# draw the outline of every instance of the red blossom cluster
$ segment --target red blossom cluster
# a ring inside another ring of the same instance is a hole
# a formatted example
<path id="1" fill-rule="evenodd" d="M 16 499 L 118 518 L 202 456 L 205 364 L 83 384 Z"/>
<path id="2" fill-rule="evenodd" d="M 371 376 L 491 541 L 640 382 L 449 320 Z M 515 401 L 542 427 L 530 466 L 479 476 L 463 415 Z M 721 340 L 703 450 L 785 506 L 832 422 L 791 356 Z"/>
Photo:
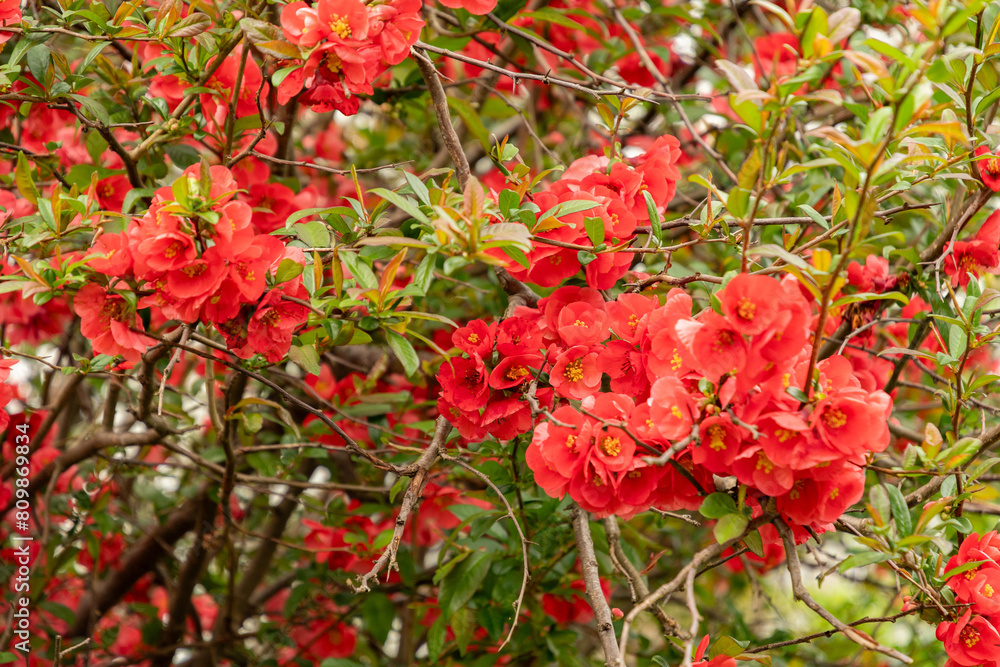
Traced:
<path id="1" fill-rule="evenodd" d="M 538 309 L 521 308 L 497 326 L 475 321 L 455 333 L 455 344 L 468 355 L 442 366 L 440 408 L 468 439 L 478 439 L 495 428 L 493 406 L 497 401 L 516 406 L 516 426 L 500 437 L 512 437 L 531 428 L 530 383 L 547 369 L 547 383 L 561 404 L 536 426 L 526 457 L 539 485 L 554 497 L 569 494 L 584 508 L 599 515 L 629 517 L 652 506 L 667 510 L 697 507 L 714 474 L 734 477 L 763 496 L 776 497 L 778 510 L 793 524 L 824 528 L 861 497 L 864 486 L 863 464 L 867 453 L 883 451 L 890 441 L 886 421 L 892 401 L 883 391 L 865 388 L 846 357 L 834 356 L 817 363 L 808 400 L 802 394 L 811 351 L 809 344 L 812 311 L 796 280 L 740 274 L 717 293 L 718 311 L 709 308 L 692 317 L 692 300 L 682 289 L 671 290 L 662 306 L 654 297 L 627 293 L 606 304 L 599 291 L 565 286 L 539 302 Z M 670 450 L 676 465 L 651 465 L 646 456 Z M 552 400 L 543 381 L 536 393 L 543 405 Z"/>
<path id="2" fill-rule="evenodd" d="M 390 0 L 386 2 L 363 2 L 359 0 L 320 0 L 312 5 L 300 0 L 284 6 L 281 15 L 281 25 L 285 37 L 300 49 L 304 64 L 284 77 L 278 86 L 278 101 L 283 105 L 301 94 L 298 100 L 320 112 L 336 110 L 348 115 L 357 113 L 359 106 L 358 94 L 373 94 L 372 83 L 391 66 L 400 63 L 409 55 L 410 47 L 418 38 L 424 23 L 419 14 L 422 6 L 421 0 Z"/>
<path id="3" fill-rule="evenodd" d="M 576 275 L 581 267 L 577 249 L 563 245 L 547 244 L 546 240 L 563 244 L 590 245 L 587 218 L 599 218 L 604 236 L 594 241 L 605 244 L 606 252 L 598 252 L 595 259 L 585 265 L 587 284 L 597 289 L 609 289 L 628 271 L 634 260 L 634 254 L 626 250 L 610 251 L 615 248 L 626 248 L 635 237 L 634 231 L 637 226 L 650 224 L 649 206 L 644 193 L 648 193 L 656 209 L 662 210 L 673 198 L 680 173 L 676 165 L 681 155 L 680 144 L 676 138 L 665 135 L 656 139 L 643 155 L 631 160 L 611 160 L 607 157 L 590 156 L 576 160 L 550 188 L 535 195 L 533 200 L 543 213 L 569 201 L 593 201 L 593 208 L 541 220 L 533 249 L 527 255 L 527 267 L 512 263 L 508 268 L 513 277 L 546 287 L 553 287 Z"/>
<path id="4" fill-rule="evenodd" d="M 192 166 L 173 185 L 158 189 L 148 212 L 141 219 L 134 219 L 125 231 L 115 234 L 100 234 L 91 248 L 98 256 L 89 262 L 89 267 L 111 278 L 107 285 L 92 281 L 79 290 L 72 304 L 81 319 L 81 332 L 91 340 L 94 352 L 123 357 L 132 365 L 153 340 L 145 335 L 136 309 L 152 308 L 154 321 L 174 320 L 185 323 L 210 322 L 222 333 L 232 354 L 246 359 L 259 352 L 271 362 L 278 362 L 289 350 L 293 331 L 305 321 L 309 309 L 297 302 L 309 297 L 299 277 L 273 285 L 277 270 L 284 259 L 303 265 L 302 250 L 286 247 L 278 237 L 261 233 L 253 226 L 251 206 L 233 198 L 238 188 L 231 171 L 220 165 L 206 169 Z M 122 290 L 131 285 L 135 290 Z"/>
<path id="5" fill-rule="evenodd" d="M 969 606 L 957 621 L 944 621 L 937 627 L 937 638 L 942 641 L 949 658 L 946 667 L 1000 667 L 1000 538 L 994 530 L 980 537 L 978 533 L 971 534 L 963 542 L 957 554 L 950 559 L 946 567 L 946 574 L 963 566 L 968 567 L 948 578 L 947 584 L 955 593 L 956 602 Z"/>

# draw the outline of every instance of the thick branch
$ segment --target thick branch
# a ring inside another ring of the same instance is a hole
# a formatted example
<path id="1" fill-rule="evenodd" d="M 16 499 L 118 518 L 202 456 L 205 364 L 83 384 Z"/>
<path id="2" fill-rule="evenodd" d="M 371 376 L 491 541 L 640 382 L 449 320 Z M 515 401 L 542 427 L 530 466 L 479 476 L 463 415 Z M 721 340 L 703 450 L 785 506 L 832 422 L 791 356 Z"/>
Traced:
<path id="1" fill-rule="evenodd" d="M 601 589 L 599 571 L 589 526 L 589 517 L 587 512 L 576 506 L 572 510 L 573 526 L 587 594 L 596 618 L 598 632 L 608 667 L 618 664 L 620 659 L 619 648 L 615 634 L 610 607 Z"/>
<path id="2" fill-rule="evenodd" d="M 447 96 L 441 83 L 440 76 L 433 64 L 424 53 L 414 51 L 414 58 L 428 87 L 442 138 L 455 167 L 460 187 L 464 191 L 471 173 L 468 160 L 462 148 L 461 141 L 454 128 L 448 107 Z"/>
<path id="3" fill-rule="evenodd" d="M 109 574 L 100 584 L 92 597 L 88 592 L 80 601 L 73 624 L 67 633 L 67 637 L 82 637 L 88 635 L 92 616 L 95 621 L 117 604 L 142 576 L 151 571 L 159 559 L 185 534 L 195 527 L 198 517 L 206 515 L 213 504 L 207 492 L 203 491 L 194 498 L 186 502 L 174 511 L 166 521 L 136 543 L 124 557 L 121 568 Z"/>

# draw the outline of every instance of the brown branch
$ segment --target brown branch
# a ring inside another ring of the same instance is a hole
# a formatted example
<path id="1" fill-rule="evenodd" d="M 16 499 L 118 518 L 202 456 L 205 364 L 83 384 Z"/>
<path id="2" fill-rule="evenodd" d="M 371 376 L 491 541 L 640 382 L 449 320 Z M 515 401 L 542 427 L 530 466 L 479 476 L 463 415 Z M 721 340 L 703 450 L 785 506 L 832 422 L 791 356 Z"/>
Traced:
<path id="1" fill-rule="evenodd" d="M 604 596 L 600 583 L 600 575 L 589 524 L 589 513 L 574 505 L 572 512 L 572 520 L 577 547 L 587 594 L 596 619 L 598 633 L 605 656 L 606 666 L 611 667 L 619 663 L 620 659 L 619 647 L 616 639 L 610 607 Z"/>
<path id="2" fill-rule="evenodd" d="M 649 590 L 641 574 L 625 553 L 621 541 L 622 537 L 617 517 L 609 516 L 603 520 L 609 547 L 609 554 L 614 565 L 626 579 L 629 585 L 632 602 L 635 603 L 649 595 Z M 676 620 L 668 616 L 658 604 L 653 604 L 652 613 L 659 620 L 665 635 L 686 638 L 686 633 L 681 629 Z"/>
<path id="3" fill-rule="evenodd" d="M 312 169 L 323 172 L 338 175 L 349 175 L 353 172 L 350 170 L 338 169 L 310 162 L 281 159 L 251 150 L 248 154 L 264 161 L 286 166 L 293 166 Z M 354 173 L 374 173 L 382 170 L 395 168 L 413 162 L 410 160 L 369 168 L 354 169 Z"/>
<path id="4" fill-rule="evenodd" d="M 459 138 L 452 123 L 448 107 L 447 96 L 441 83 L 440 76 L 433 64 L 426 55 L 417 50 L 413 50 L 414 58 L 428 87 L 443 142 L 455 167 L 460 187 L 464 191 L 471 174 L 470 167 Z"/>
<path id="5" fill-rule="evenodd" d="M 422 498 L 422 493 L 427 482 L 429 470 L 437 460 L 446 440 L 452 429 L 451 424 L 442 416 L 438 416 L 435 426 L 435 432 L 430 445 L 415 463 L 407 467 L 412 479 L 405 493 L 395 525 L 391 541 L 369 572 L 360 577 L 357 584 L 350 582 L 356 592 L 370 591 L 368 582 L 376 578 L 383 567 L 387 567 L 387 573 L 398 568 L 396 557 L 409 515 Z"/>
<path id="6" fill-rule="evenodd" d="M 912 664 L 913 659 L 893 649 L 880 645 L 867 635 L 857 632 L 850 626 L 841 621 L 814 600 L 802 582 L 801 569 L 794 539 L 790 529 L 781 517 L 775 517 L 774 524 L 782 538 L 786 555 L 786 566 L 790 576 L 794 597 L 803 602 L 821 617 L 827 621 L 850 639 L 867 650 L 875 651 L 896 659 L 907 664 Z"/>

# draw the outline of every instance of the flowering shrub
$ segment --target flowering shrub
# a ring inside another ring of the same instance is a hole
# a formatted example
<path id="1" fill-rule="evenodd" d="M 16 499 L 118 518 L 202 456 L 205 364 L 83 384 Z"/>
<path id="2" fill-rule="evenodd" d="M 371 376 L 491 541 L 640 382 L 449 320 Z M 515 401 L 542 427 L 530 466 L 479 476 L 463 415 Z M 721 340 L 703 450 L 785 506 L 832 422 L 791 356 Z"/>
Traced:
<path id="1" fill-rule="evenodd" d="M 985 1 L 679 2 L 668 0 L 308 0 L 265 2 L 0 2 L 0 550 L 4 606 L 0 664 L 117 666 L 629 665 L 736 667 L 739 663 L 1000 666 L 1000 540 L 997 536 L 1000 220 L 1000 4 Z"/>

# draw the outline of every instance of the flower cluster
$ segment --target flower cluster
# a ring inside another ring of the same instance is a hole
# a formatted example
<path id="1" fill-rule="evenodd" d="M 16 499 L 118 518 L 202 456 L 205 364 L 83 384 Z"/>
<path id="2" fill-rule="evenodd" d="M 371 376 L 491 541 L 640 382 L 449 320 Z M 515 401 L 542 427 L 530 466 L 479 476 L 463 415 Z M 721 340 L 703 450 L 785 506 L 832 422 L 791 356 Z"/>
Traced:
<path id="1" fill-rule="evenodd" d="M 542 359 L 539 353 L 543 343 L 540 333 L 531 319 L 514 316 L 496 325 L 476 320 L 452 333 L 452 343 L 464 354 L 450 359 L 441 366 L 438 375 L 441 391 L 438 408 L 459 431 L 462 436 L 470 440 L 480 440 L 488 434 L 502 440 L 508 440 L 530 430 L 533 424 L 531 410 L 524 393 L 537 374 L 531 370 L 540 368 Z M 553 393 L 551 389 L 538 389 L 535 395 L 537 402 L 551 406 Z"/>
<path id="2" fill-rule="evenodd" d="M 661 136 L 639 157 L 627 161 L 591 156 L 576 160 L 549 189 L 534 196 L 534 202 L 544 213 L 570 201 L 593 201 L 593 208 L 562 215 L 555 215 L 539 221 L 539 228 L 534 230 L 536 242 L 527 257 L 527 268 L 514 263 L 507 268 L 514 277 L 545 287 L 553 287 L 580 272 L 581 264 L 577 248 L 582 244 L 590 245 L 587 220 L 597 218 L 601 223 L 594 228 L 603 229 L 602 237 L 594 240 L 604 247 L 585 267 L 587 284 L 597 289 L 609 289 L 630 269 L 635 253 L 617 249 L 626 248 L 633 239 L 636 227 L 650 222 L 647 193 L 656 209 L 663 209 L 673 198 L 680 175 L 676 164 L 681 155 L 679 140 L 670 136 Z"/>
<path id="3" fill-rule="evenodd" d="M 442 410 L 468 439 L 480 437 L 492 426 L 477 410 L 491 403 L 491 391 L 507 392 L 502 400 L 517 404 L 522 422 L 511 434 L 529 430 L 531 380 L 547 371 L 547 383 L 561 403 L 535 429 L 526 457 L 539 485 L 553 496 L 571 495 L 583 508 L 598 514 L 628 517 L 653 506 L 663 509 L 697 508 L 714 475 L 732 476 L 761 495 L 776 498 L 779 511 L 793 524 L 824 528 L 860 497 L 864 488 L 863 464 L 866 454 L 884 450 L 890 440 L 886 422 L 892 401 L 884 391 L 865 389 L 847 359 L 837 355 L 817 363 L 808 399 L 802 392 L 809 363 L 811 308 L 794 277 L 783 280 L 740 274 L 717 293 L 719 310 L 706 309 L 693 318 L 691 298 L 679 288 L 671 291 L 662 305 L 651 297 L 627 293 L 606 304 L 598 291 L 565 286 L 539 302 L 538 310 L 521 308 L 494 329 L 478 321 L 455 333 L 455 343 L 469 355 L 441 368 Z M 674 463 L 664 466 L 652 464 L 648 456 L 669 451 Z M 501 356 L 490 370 L 482 360 L 492 357 L 494 336 Z M 503 351 L 500 332 L 516 331 L 516 347 L 505 332 Z"/>
<path id="4" fill-rule="evenodd" d="M 304 64 L 286 76 L 278 86 L 278 101 L 283 104 L 300 95 L 299 100 L 320 112 L 336 110 L 348 115 L 357 113 L 359 105 L 358 95 L 374 93 L 372 82 L 390 67 L 403 61 L 409 53 L 410 47 L 418 38 L 424 22 L 419 15 L 422 4 L 420 0 L 390 0 L 386 2 L 363 2 L 359 0 L 320 0 L 311 6 L 300 0 L 289 4 L 282 10 L 281 23 L 285 37 L 300 50 Z"/>
<path id="5" fill-rule="evenodd" d="M 135 363 L 152 340 L 143 333 L 137 309 L 150 307 L 155 318 L 191 323 L 201 321 L 214 324 L 224 337 L 231 352 L 245 359 L 257 352 L 277 363 L 289 349 L 293 331 L 304 322 L 309 310 L 298 301 L 309 297 L 299 277 L 274 285 L 275 276 L 282 261 L 305 263 L 301 250 L 285 246 L 277 237 L 259 233 L 252 223 L 251 206 L 233 198 L 238 187 L 229 169 L 219 166 L 200 169 L 193 165 L 172 186 L 158 189 L 148 212 L 140 219 L 133 220 L 124 232 L 97 236 L 92 249 L 98 256 L 89 262 L 90 267 L 112 279 L 107 286 L 92 281 L 79 290 L 72 306 L 81 319 L 81 329 L 97 353 L 123 356 L 128 364 Z M 130 283 L 137 284 L 140 297 L 114 288 Z"/>
<path id="6" fill-rule="evenodd" d="M 995 530 L 980 537 L 978 533 L 969 535 L 963 542 L 957 554 L 950 559 L 946 568 L 946 574 L 963 566 L 967 568 L 949 577 L 946 584 L 955 592 L 956 602 L 969 606 L 957 621 L 944 621 L 937 627 L 937 638 L 942 641 L 949 658 L 946 667 L 967 667 L 982 665 L 986 667 L 995 667 L 1000 664 L 1000 538 Z"/>

